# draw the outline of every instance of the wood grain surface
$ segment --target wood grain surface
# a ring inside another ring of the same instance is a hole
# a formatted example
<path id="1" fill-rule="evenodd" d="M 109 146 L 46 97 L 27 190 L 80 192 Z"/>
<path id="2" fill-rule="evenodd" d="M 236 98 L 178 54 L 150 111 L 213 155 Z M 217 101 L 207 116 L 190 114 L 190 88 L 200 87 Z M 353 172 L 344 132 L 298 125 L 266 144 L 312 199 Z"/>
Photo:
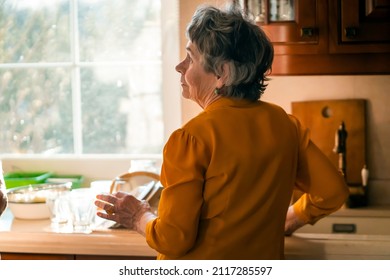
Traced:
<path id="1" fill-rule="evenodd" d="M 292 102 L 292 114 L 298 118 L 304 126 L 310 129 L 312 141 L 320 148 L 336 167 L 338 167 L 338 154 L 333 151 L 335 144 L 335 135 L 341 123 L 345 122 L 345 128 L 348 134 L 346 142 L 346 180 L 349 185 L 361 185 L 361 170 L 366 163 L 366 100 L 362 99 L 347 99 L 343 100 L 325 100 L 297 102 Z"/>

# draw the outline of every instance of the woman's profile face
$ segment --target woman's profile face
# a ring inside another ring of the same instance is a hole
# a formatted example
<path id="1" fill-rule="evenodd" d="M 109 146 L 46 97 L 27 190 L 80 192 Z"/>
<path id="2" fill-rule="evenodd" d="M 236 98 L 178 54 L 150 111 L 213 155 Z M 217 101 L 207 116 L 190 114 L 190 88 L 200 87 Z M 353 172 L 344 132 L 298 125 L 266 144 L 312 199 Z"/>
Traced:
<path id="1" fill-rule="evenodd" d="M 204 69 L 202 62 L 202 57 L 197 48 L 190 40 L 187 44 L 186 49 L 187 53 L 185 59 L 179 63 L 176 67 L 176 71 L 178 71 L 181 75 L 182 94 L 184 98 L 190 99 L 194 101 L 204 108 L 208 99 L 214 94 L 214 90 L 217 86 L 217 81 L 218 79 L 216 75 L 212 73 L 207 73 Z"/>

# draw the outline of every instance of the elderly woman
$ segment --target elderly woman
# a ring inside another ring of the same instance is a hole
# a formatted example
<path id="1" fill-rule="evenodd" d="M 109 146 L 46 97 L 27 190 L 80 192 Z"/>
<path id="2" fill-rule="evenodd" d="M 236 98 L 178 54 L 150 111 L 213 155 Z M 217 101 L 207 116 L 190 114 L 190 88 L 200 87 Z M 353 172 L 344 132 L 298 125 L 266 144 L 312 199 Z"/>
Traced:
<path id="1" fill-rule="evenodd" d="M 194 101 L 204 109 L 201 113 L 171 135 L 164 148 L 161 174 L 162 192 L 157 216 L 151 213 L 147 203 L 124 193 L 109 195 L 98 195 L 96 205 L 107 211 L 97 213 L 101 217 L 115 221 L 145 235 L 147 243 L 159 253 L 158 259 L 284 259 L 284 237 L 308 222 L 312 224 L 342 206 L 348 194 L 343 178 L 336 169 L 310 140 L 308 132 L 302 127 L 297 119 L 285 113 L 280 107 L 259 100 L 266 87 L 266 75 L 270 70 L 273 58 L 273 47 L 263 31 L 239 11 L 233 8 L 222 10 L 209 6 L 201 6 L 195 13 L 187 29 L 187 56 L 175 68 L 181 75 L 182 93 L 184 97 Z M 295 204 L 289 207 L 294 186 L 305 193 Z"/>

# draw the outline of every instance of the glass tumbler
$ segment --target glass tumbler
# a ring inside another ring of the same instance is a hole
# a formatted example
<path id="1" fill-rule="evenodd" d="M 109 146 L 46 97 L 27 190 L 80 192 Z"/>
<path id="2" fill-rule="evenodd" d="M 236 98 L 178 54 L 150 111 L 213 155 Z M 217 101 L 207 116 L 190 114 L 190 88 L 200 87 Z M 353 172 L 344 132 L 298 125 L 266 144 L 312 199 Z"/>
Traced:
<path id="1" fill-rule="evenodd" d="M 60 189 L 58 190 L 50 190 L 46 198 L 46 203 L 48 206 L 50 213 L 51 222 L 57 224 L 67 223 L 70 218 L 70 212 L 69 201 L 70 189 Z"/>
<path id="2" fill-rule="evenodd" d="M 92 233 L 92 227 L 94 223 L 97 208 L 94 203 L 95 199 L 95 194 L 89 187 L 84 189 L 75 189 L 71 191 L 70 196 L 69 204 L 72 215 L 73 228 L 73 232 L 80 233 Z"/>

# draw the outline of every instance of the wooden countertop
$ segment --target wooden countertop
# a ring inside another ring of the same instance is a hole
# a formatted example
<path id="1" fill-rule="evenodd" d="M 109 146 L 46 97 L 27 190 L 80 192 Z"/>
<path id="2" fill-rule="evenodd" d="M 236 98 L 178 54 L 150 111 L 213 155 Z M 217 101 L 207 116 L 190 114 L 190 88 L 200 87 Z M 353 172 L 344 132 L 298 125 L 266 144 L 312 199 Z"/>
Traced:
<path id="1" fill-rule="evenodd" d="M 348 208 L 345 206 L 330 215 L 330 216 L 339 217 L 379 217 L 390 218 L 390 205 L 382 205 L 380 206 L 371 206 L 355 208 Z"/>
<path id="2" fill-rule="evenodd" d="M 51 225 L 50 220 L 24 220 L 14 219 L 12 214 L 8 208 L 0 220 L 0 253 L 60 254 L 73 255 L 118 256 L 154 257 L 158 254 L 146 244 L 145 238 L 136 232 L 125 229 L 98 229 L 89 234 L 71 233 L 69 227 L 56 228 Z M 390 235 L 333 234 L 295 233 L 294 235 L 285 239 L 285 251 L 286 259 L 390 259 Z M 353 215 L 359 213 L 364 216 L 376 216 L 389 217 L 389 207 L 370 209 L 342 209 L 336 215 Z"/>
<path id="3" fill-rule="evenodd" d="M 366 260 L 371 259 L 379 259 L 390 260 L 390 206 L 376 206 L 374 207 L 348 208 L 344 207 L 338 211 L 320 220 L 313 226 L 307 225 L 296 231 L 291 238 L 286 238 L 285 250 L 287 259 L 344 259 L 351 260 L 362 259 Z M 334 224 L 351 226 L 355 226 L 356 231 L 351 233 L 333 233 L 332 229 Z"/>
<path id="4" fill-rule="evenodd" d="M 14 219 L 12 214 L 8 208 L 0 220 L 0 252 L 50 254 L 92 255 L 123 256 L 143 256 L 152 257 L 158 254 L 146 244 L 145 238 L 136 232 L 124 229 L 98 229 L 89 234 L 77 233 L 72 233 L 69 224 L 60 228 L 52 227 L 49 219 L 39 220 L 28 220 Z"/>

